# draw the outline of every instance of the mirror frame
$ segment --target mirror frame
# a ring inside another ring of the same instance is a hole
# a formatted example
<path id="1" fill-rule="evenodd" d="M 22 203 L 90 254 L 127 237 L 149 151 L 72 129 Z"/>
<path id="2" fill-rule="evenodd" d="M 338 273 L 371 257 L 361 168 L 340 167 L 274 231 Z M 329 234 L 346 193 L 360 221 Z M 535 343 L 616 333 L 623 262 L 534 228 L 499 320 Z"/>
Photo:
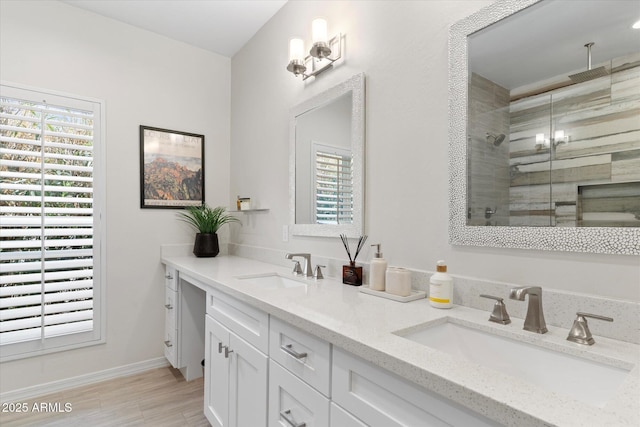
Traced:
<path id="1" fill-rule="evenodd" d="M 289 131 L 290 135 L 289 152 L 289 182 L 290 230 L 293 235 L 310 236 L 337 237 L 341 234 L 345 234 L 349 237 L 356 238 L 362 235 L 364 231 L 364 181 L 365 171 L 364 167 L 365 117 L 365 78 L 364 73 L 360 73 L 337 85 L 305 101 L 290 110 Z M 353 178 L 353 197 L 354 207 L 352 224 L 296 224 L 296 202 L 295 198 L 296 182 L 296 119 L 299 115 L 327 104 L 348 92 L 352 92 L 351 145 L 353 156 L 353 168 L 355 172 Z"/>
<path id="2" fill-rule="evenodd" d="M 543 0 L 499 0 L 451 26 L 449 37 L 449 226 L 449 242 L 453 245 L 480 246 L 492 247 L 611 254 L 640 255 L 640 229 L 629 227 L 587 227 L 583 228 L 555 227 L 467 226 L 467 145 L 466 140 L 467 128 L 468 75 L 467 36 Z"/>

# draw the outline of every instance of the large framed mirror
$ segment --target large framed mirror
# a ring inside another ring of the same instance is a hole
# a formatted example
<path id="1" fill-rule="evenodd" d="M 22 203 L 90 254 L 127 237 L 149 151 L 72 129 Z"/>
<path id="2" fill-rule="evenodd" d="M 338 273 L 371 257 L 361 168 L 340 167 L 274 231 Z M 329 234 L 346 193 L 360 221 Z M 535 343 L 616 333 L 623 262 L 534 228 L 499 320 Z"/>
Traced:
<path id="1" fill-rule="evenodd" d="M 290 109 L 290 160 L 289 164 L 290 228 L 293 235 L 336 237 L 340 234 L 345 234 L 349 237 L 357 237 L 363 234 L 364 210 L 364 154 L 365 78 L 362 72 Z"/>
<path id="2" fill-rule="evenodd" d="M 631 27 L 640 17 L 637 2 L 619 1 L 501 0 L 451 26 L 449 47 L 450 243 L 462 245 L 640 255 L 640 90 L 640 30 Z"/>

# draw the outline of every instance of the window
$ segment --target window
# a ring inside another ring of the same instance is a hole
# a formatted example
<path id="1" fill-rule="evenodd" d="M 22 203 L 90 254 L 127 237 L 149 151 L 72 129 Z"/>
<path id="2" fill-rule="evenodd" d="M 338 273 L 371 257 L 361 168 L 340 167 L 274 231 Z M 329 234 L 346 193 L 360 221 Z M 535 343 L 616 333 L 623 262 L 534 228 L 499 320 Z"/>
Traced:
<path id="1" fill-rule="evenodd" d="M 313 143 L 315 164 L 314 188 L 315 192 L 315 203 L 314 210 L 317 224 L 353 224 L 353 215 L 352 156 L 349 150 Z"/>
<path id="2" fill-rule="evenodd" d="M 101 189 L 101 102 L 31 90 L 4 84 L 0 86 L 0 352 L 1 361 L 103 342 L 102 280 L 101 213 L 103 193 Z"/>

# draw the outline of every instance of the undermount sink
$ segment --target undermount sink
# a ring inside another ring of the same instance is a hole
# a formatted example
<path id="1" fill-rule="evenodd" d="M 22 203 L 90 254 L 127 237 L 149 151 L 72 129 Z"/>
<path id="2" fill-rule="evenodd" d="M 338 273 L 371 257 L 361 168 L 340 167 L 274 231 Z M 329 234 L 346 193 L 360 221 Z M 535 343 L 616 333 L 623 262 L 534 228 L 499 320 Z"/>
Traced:
<path id="1" fill-rule="evenodd" d="M 551 391 L 561 393 L 583 402 L 602 408 L 614 395 L 630 371 L 523 342 L 489 333 L 459 324 L 454 319 L 448 318 L 443 322 L 435 323 L 394 332 L 394 334 L 429 347 L 518 378 Z"/>
<path id="2" fill-rule="evenodd" d="M 280 289 L 306 286 L 306 283 L 301 280 L 297 280 L 293 278 L 287 277 L 277 273 L 263 273 L 261 274 L 238 276 L 236 278 L 261 287 L 267 289 Z"/>

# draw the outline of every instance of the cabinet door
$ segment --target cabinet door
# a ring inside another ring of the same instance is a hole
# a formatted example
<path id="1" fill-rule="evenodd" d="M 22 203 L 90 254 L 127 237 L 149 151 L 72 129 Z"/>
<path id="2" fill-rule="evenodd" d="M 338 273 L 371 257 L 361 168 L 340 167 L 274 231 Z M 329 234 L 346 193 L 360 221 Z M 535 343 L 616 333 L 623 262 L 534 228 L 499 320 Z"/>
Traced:
<path id="1" fill-rule="evenodd" d="M 229 374 L 230 361 L 229 356 L 225 357 L 225 346 L 229 347 L 229 332 L 226 328 L 209 316 L 207 314 L 206 319 L 205 350 L 204 411 L 206 417 L 213 427 L 225 427 L 229 426 Z"/>
<path id="2" fill-rule="evenodd" d="M 229 333 L 230 363 L 229 394 L 229 427 L 253 427 L 266 426 L 267 420 L 267 381 L 268 357 L 232 332 Z"/>
<path id="3" fill-rule="evenodd" d="M 319 427 L 325 427 L 329 425 L 329 399 L 302 381 L 277 363 L 271 360 L 269 366 L 269 427 L 290 427 L 294 426 Z"/>

